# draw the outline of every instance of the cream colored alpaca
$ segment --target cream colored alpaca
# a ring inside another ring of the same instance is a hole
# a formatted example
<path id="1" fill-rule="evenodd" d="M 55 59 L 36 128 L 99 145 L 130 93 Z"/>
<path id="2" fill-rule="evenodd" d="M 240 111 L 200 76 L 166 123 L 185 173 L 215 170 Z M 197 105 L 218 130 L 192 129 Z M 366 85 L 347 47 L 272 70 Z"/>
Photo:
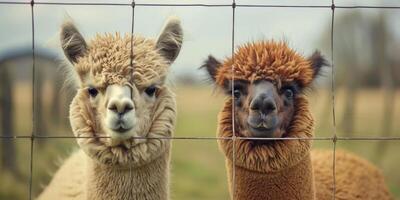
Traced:
<path id="1" fill-rule="evenodd" d="M 45 200 L 81 199 L 94 200 L 169 200 L 169 175 L 170 149 L 171 144 L 169 139 L 158 139 L 162 137 L 172 137 L 176 114 L 175 96 L 164 83 L 170 65 L 178 55 L 181 47 L 183 35 L 179 20 L 172 18 L 167 23 L 157 40 L 149 39 L 138 36 L 133 36 L 133 51 L 131 51 L 131 36 L 127 35 L 123 37 L 118 34 L 97 35 L 93 40 L 87 43 L 72 23 L 67 22 L 62 25 L 61 34 L 61 41 L 64 52 L 69 61 L 73 64 L 77 77 L 79 88 L 70 106 L 70 121 L 74 134 L 81 149 L 68 158 L 56 173 L 50 183 L 38 198 Z M 131 65 L 131 57 L 133 62 L 133 69 Z"/>
<path id="2" fill-rule="evenodd" d="M 311 140 L 307 139 L 313 137 L 314 125 L 307 98 L 303 91 L 309 87 L 320 71 L 327 63 L 318 51 L 308 58 L 304 57 L 288 47 L 285 43 L 272 41 L 259 41 L 241 46 L 235 53 L 234 58 L 227 58 L 224 62 L 220 62 L 211 56 L 207 59 L 203 67 L 207 69 L 212 80 L 229 94 L 224 106 L 219 115 L 218 137 L 230 137 L 234 135 L 240 137 L 234 142 L 230 140 L 217 140 L 221 150 L 225 155 L 229 182 L 233 199 L 238 200 L 333 200 L 333 158 L 332 151 L 311 151 Z M 337 200 L 387 200 L 391 198 L 382 175 L 377 168 L 361 158 L 342 151 L 336 151 L 336 191 L 335 196 Z M 249 137 L 268 138 L 276 140 L 250 140 Z M 305 140 L 285 140 L 285 138 L 305 138 Z M 233 127 L 232 119 L 235 115 L 235 126 Z M 235 177 L 232 177 L 233 169 Z"/>

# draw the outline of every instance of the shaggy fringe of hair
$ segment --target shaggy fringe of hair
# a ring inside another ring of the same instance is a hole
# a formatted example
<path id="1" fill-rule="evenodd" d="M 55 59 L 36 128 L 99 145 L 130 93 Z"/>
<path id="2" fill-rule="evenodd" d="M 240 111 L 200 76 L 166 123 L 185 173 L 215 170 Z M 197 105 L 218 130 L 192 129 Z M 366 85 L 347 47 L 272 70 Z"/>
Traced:
<path id="1" fill-rule="evenodd" d="M 218 85 L 223 86 L 225 80 L 232 80 L 233 77 L 237 80 L 245 80 L 251 82 L 257 80 L 269 80 L 273 82 L 279 82 L 286 83 L 294 81 L 298 83 L 302 87 L 309 85 L 313 81 L 314 71 L 310 66 L 311 62 L 291 49 L 285 42 L 276 42 L 272 40 L 270 41 L 264 41 L 251 43 L 247 43 L 236 50 L 234 58 L 227 58 L 219 68 L 215 78 Z M 234 69 L 232 73 L 232 65 Z"/>

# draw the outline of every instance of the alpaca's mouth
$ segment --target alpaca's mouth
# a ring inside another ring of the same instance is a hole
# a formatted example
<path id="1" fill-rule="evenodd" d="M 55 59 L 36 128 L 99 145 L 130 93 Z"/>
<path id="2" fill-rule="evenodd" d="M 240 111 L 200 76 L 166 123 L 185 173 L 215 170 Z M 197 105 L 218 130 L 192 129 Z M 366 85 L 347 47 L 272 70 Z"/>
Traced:
<path id="1" fill-rule="evenodd" d="M 279 134 L 276 134 L 278 126 L 279 126 L 279 121 L 278 117 L 271 115 L 267 117 L 269 118 L 262 118 L 257 115 L 255 116 L 253 115 L 248 117 L 247 122 L 248 128 L 250 132 L 253 137 L 272 138 L 277 138 Z"/>
<path id="2" fill-rule="evenodd" d="M 122 126 L 119 126 L 119 128 L 115 129 L 112 130 L 119 133 L 124 133 L 129 131 L 133 128 L 123 128 Z"/>
<path id="3" fill-rule="evenodd" d="M 126 140 L 130 138 L 134 135 L 134 126 L 129 126 L 124 123 L 118 123 L 112 127 L 108 127 L 108 130 L 110 131 L 107 131 L 109 136 L 110 136 L 113 141 L 113 143 L 117 143 L 120 141 Z"/>
<path id="4" fill-rule="evenodd" d="M 112 132 L 116 133 L 116 136 L 119 137 L 132 130 L 133 128 L 134 127 L 132 123 L 128 123 L 130 122 L 126 119 L 122 119 L 118 118 L 120 119 L 115 119 L 110 123 L 109 123 L 108 127 Z M 129 120 L 132 121 L 136 121 L 134 120 Z"/>
<path id="5" fill-rule="evenodd" d="M 267 128 L 263 126 L 259 127 L 254 127 L 250 125 L 249 126 L 250 131 L 252 135 L 252 136 L 256 137 L 269 138 L 274 138 L 276 137 L 274 133 L 276 132 L 276 128 L 278 127 L 271 127 Z"/>

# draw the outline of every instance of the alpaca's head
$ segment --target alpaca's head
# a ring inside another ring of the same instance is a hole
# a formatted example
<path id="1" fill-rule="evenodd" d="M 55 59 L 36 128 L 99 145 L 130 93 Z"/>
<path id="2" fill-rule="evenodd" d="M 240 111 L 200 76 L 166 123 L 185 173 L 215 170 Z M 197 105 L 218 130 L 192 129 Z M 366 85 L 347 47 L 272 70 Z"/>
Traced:
<path id="1" fill-rule="evenodd" d="M 297 104 L 298 97 L 302 96 L 302 91 L 310 85 L 313 80 L 319 73 L 322 67 L 326 65 L 326 61 L 317 50 L 309 59 L 304 57 L 288 47 L 284 42 L 265 41 L 261 42 L 251 43 L 241 46 L 234 55 L 234 58 L 229 58 L 222 62 L 211 56 L 206 60 L 204 65 L 212 79 L 219 86 L 225 90 L 228 95 L 233 94 L 236 123 L 239 136 L 246 137 L 260 137 L 277 138 L 284 137 L 290 125 L 295 114 L 295 108 Z"/>
<path id="2" fill-rule="evenodd" d="M 168 22 L 156 40 L 146 38 L 138 36 L 111 34 L 98 35 L 88 43 L 72 23 L 67 22 L 62 25 L 61 32 L 61 42 L 65 55 L 73 66 L 73 70 L 77 76 L 76 81 L 79 87 L 75 98 L 79 99 L 80 111 L 70 111 L 83 113 L 70 121 L 78 131 L 84 132 L 82 125 L 74 121 L 81 121 L 90 128 L 90 134 L 84 136 L 99 136 L 107 139 L 100 139 L 96 145 L 114 147 L 121 145 L 128 149 L 142 140 L 133 141 L 131 137 L 147 137 L 155 119 L 162 112 L 159 108 L 169 94 L 165 85 L 166 77 L 170 66 L 178 55 L 181 47 L 183 35 L 179 20 L 172 18 Z M 96 144 L 88 140 L 79 144 Z M 89 147 L 93 149 L 101 147 Z M 118 151 L 114 149 L 109 151 Z"/>

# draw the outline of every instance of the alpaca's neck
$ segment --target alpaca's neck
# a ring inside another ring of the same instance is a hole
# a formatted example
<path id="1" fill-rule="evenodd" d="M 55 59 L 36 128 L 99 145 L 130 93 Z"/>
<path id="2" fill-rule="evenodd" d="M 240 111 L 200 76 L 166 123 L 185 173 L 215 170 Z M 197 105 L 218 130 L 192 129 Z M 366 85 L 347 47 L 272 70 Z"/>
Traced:
<path id="1" fill-rule="evenodd" d="M 128 168 L 120 169 L 97 163 L 89 158 L 88 168 L 87 193 L 87 199 L 106 200 L 145 200 L 149 199 L 156 200 L 164 200 L 168 199 L 168 183 L 169 153 L 167 153 L 144 166 L 138 168 L 126 169 Z"/>
<path id="2" fill-rule="evenodd" d="M 268 173 L 263 173 L 249 170 L 239 166 L 235 166 L 234 195 L 234 199 L 239 200 L 281 200 L 291 199 L 314 200 L 315 197 L 312 166 L 311 164 L 310 153 L 308 152 L 304 159 L 294 166 L 290 168 L 280 170 L 280 171 Z M 231 186 L 233 185 L 232 176 L 232 163 L 228 159 L 227 163 L 229 182 Z"/>

